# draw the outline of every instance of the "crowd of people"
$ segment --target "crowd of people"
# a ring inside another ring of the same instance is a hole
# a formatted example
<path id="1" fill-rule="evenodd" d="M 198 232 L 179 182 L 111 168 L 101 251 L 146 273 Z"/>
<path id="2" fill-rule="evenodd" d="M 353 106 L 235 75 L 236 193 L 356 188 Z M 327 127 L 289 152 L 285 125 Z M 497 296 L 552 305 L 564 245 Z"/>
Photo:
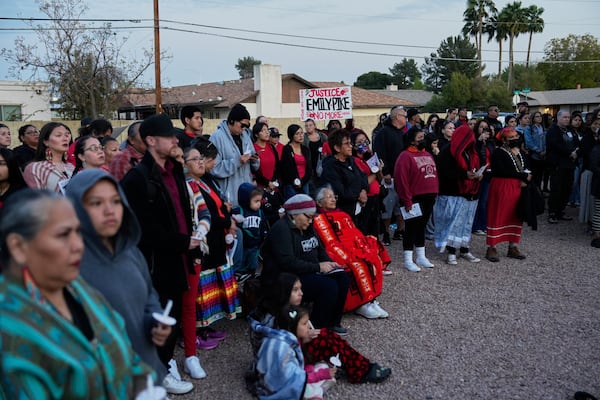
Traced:
<path id="1" fill-rule="evenodd" d="M 172 394 L 188 393 L 195 386 L 182 378 L 174 353 L 178 343 L 184 350 L 183 370 L 193 379 L 206 378 L 197 350 L 217 348 L 228 333 L 214 329 L 214 322 L 247 314 L 254 360 L 245 377 L 249 391 L 261 399 L 322 398 L 343 368 L 350 383 L 381 382 L 390 376 L 391 370 L 367 359 L 345 340 L 344 312 L 354 312 L 372 321 L 390 316 L 377 299 L 384 289 L 383 277 L 393 273 L 387 248 L 393 240 L 402 240 L 404 269 L 413 272 L 435 267 L 425 253 L 427 238 L 445 255 L 448 265 L 482 260 L 469 249 L 472 235 L 486 235 L 486 260 L 500 262 L 498 244 L 508 243 L 507 258 L 525 259 L 518 246 L 524 221 L 536 229 L 548 195 L 548 224 L 572 220 L 565 208 L 579 206 L 579 221 L 588 224 L 594 247 L 600 247 L 600 109 L 583 116 L 579 112 L 557 111 L 554 123 L 545 127 L 543 116 L 521 103 L 517 114 L 498 120 L 498 107 L 490 106 L 484 119 L 469 118 L 466 107 L 450 108 L 445 118 L 432 113 L 425 123 L 417 110 L 397 106 L 381 116 L 371 135 L 354 126 L 353 120 L 331 121 L 320 131 L 314 119 L 287 126 L 288 144 L 280 143 L 281 133 L 262 115 L 253 122 L 247 108 L 237 103 L 213 134 L 204 135 L 201 109 L 185 105 L 179 116 L 184 129 L 176 129 L 167 115 L 154 115 L 129 125 L 126 141 L 120 144 L 112 137 L 112 125 L 104 119 L 84 121 L 76 139 L 67 125 L 52 121 L 39 129 L 28 124 L 19 128 L 20 145 L 11 151 L 9 127 L 0 124 L 0 312 L 0 388 L 10 399 L 25 393 L 31 398 L 133 398 L 146 387 L 147 374 Z M 253 290 L 254 300 L 242 302 L 240 293 Z"/>

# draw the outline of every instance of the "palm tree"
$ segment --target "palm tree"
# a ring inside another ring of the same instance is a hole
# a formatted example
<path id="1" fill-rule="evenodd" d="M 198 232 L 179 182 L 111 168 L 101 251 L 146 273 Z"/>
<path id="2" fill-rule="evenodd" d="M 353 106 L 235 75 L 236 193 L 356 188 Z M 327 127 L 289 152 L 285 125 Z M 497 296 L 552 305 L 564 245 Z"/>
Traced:
<path id="1" fill-rule="evenodd" d="M 519 0 L 514 2 L 507 4 L 498 15 L 498 20 L 497 25 L 502 27 L 508 35 L 509 43 L 509 59 L 508 82 L 508 88 L 512 91 L 513 81 L 514 51 L 514 40 L 519 34 L 527 31 L 527 9 L 522 8 L 522 4 Z"/>
<path id="2" fill-rule="evenodd" d="M 477 49 L 477 55 L 479 62 L 479 74 L 481 77 L 482 69 L 482 36 L 488 17 L 498 12 L 493 1 L 494 0 L 467 0 L 467 7 L 463 14 L 465 24 L 461 32 L 466 36 L 474 36 Z"/>
<path id="3" fill-rule="evenodd" d="M 544 21 L 541 17 L 544 11 L 544 7 L 539 7 L 532 5 L 526 9 L 526 15 L 527 19 L 526 26 L 526 30 L 529 34 L 529 38 L 527 54 L 526 66 L 529 67 L 532 38 L 533 33 L 539 33 L 543 32 L 544 26 Z"/>
<path id="4" fill-rule="evenodd" d="M 488 20 L 487 24 L 485 25 L 484 30 L 488 35 L 488 42 L 495 38 L 498 43 L 499 50 L 498 53 L 498 77 L 500 77 L 502 72 L 502 61 L 503 43 L 508 37 L 508 35 L 504 25 L 502 24 L 498 24 L 498 17 L 497 13 L 493 13 Z"/>

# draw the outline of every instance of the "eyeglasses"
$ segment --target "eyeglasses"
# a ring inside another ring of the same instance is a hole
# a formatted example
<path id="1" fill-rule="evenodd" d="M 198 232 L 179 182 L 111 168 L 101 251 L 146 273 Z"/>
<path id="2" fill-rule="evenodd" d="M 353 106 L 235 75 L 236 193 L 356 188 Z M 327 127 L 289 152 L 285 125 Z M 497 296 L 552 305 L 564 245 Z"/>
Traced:
<path id="1" fill-rule="evenodd" d="M 324 199 L 333 199 L 337 200 L 338 199 L 338 195 L 330 194 L 323 196 Z"/>
<path id="2" fill-rule="evenodd" d="M 88 151 L 97 152 L 102 151 L 104 150 L 104 146 L 94 145 L 91 146 L 87 148 L 84 148 L 83 152 L 90 150 Z"/>
<path id="3" fill-rule="evenodd" d="M 310 221 L 312 221 L 314 217 L 314 215 L 309 215 L 305 213 L 302 214 Z"/>
<path id="4" fill-rule="evenodd" d="M 205 160 L 205 158 L 203 157 L 193 157 L 185 160 L 186 164 L 188 162 L 201 162 Z"/>

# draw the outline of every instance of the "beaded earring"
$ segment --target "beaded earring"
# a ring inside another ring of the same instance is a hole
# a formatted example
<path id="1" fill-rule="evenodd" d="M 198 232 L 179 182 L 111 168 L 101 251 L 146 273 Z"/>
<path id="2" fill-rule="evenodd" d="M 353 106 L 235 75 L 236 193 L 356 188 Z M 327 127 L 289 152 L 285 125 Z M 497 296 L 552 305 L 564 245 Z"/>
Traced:
<path id="1" fill-rule="evenodd" d="M 48 161 L 52 161 L 52 153 L 50 149 L 51 148 L 47 148 L 45 152 L 46 160 Z"/>

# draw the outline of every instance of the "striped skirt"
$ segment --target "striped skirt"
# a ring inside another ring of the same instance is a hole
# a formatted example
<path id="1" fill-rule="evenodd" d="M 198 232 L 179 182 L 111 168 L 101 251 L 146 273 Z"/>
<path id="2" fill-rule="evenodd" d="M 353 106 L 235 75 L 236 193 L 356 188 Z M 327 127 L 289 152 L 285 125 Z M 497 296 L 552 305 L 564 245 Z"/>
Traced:
<path id="1" fill-rule="evenodd" d="M 504 178 L 492 177 L 488 198 L 487 217 L 487 235 L 486 244 L 491 247 L 503 242 L 516 243 L 520 242 L 523 224 L 517 215 L 517 208 L 521 192 L 520 180 L 513 178 Z"/>
<path id="2" fill-rule="evenodd" d="M 594 196 L 593 201 L 593 205 L 594 209 L 593 214 L 591 219 L 592 227 L 593 232 L 598 233 L 600 232 L 600 198 L 595 198 Z"/>
<path id="3" fill-rule="evenodd" d="M 227 263 L 215 269 L 201 270 L 200 275 L 197 302 L 197 327 L 206 327 L 218 320 L 225 318 L 232 320 L 236 318 L 236 314 L 241 312 L 241 307 L 238 295 L 238 288 L 233 269 Z"/>

